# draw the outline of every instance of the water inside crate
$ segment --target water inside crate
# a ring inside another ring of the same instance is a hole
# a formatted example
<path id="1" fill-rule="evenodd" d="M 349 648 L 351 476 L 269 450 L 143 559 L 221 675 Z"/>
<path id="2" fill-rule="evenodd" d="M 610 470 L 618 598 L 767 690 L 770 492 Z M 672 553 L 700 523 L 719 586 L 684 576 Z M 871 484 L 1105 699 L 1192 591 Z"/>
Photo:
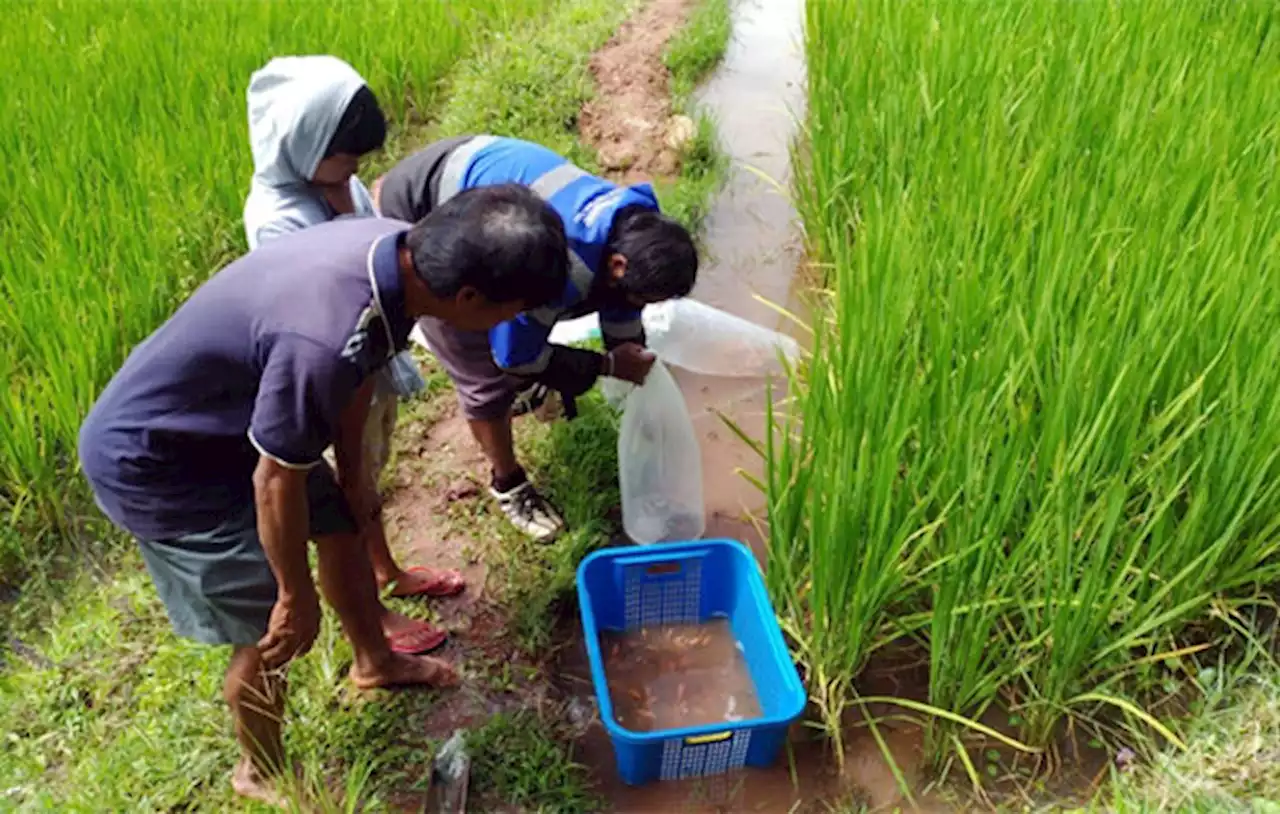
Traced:
<path id="1" fill-rule="evenodd" d="M 605 631 L 600 635 L 606 677 L 616 721 L 630 731 L 643 732 L 733 722 L 759 717 L 763 713 L 742 651 L 726 619 L 716 619 L 704 624 L 654 626 L 627 633 Z"/>

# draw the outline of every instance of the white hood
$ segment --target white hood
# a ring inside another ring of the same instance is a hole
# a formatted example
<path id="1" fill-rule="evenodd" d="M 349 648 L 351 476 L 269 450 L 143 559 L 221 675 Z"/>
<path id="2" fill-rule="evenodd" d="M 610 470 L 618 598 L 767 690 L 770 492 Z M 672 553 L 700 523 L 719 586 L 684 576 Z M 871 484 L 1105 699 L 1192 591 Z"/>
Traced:
<path id="1" fill-rule="evenodd" d="M 331 56 L 277 57 L 252 75 L 247 92 L 250 140 L 254 159 L 254 182 L 274 186 L 308 182 L 313 175 L 350 101 L 366 82 L 348 63 Z"/>
<path id="2" fill-rule="evenodd" d="M 247 94 L 250 139 L 254 163 L 254 174 L 244 213 L 245 230 L 251 250 L 261 239 L 314 225 L 332 217 L 320 194 L 308 185 L 349 103 L 365 81 L 349 64 L 333 56 L 294 56 L 274 58 L 251 76 Z M 371 198 L 359 180 L 352 177 L 352 190 L 359 215 L 373 215 Z"/>

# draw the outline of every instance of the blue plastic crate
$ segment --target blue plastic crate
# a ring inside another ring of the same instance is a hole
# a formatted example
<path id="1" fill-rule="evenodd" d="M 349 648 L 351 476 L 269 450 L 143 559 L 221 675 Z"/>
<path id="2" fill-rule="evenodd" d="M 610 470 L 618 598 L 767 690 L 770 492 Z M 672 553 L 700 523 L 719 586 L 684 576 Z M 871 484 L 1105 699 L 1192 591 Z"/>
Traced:
<path id="1" fill-rule="evenodd" d="M 774 763 L 786 739 L 789 725 L 802 714 L 807 698 L 784 641 L 755 559 L 745 545 L 728 539 L 699 541 L 604 549 L 584 558 L 577 571 L 577 587 L 592 676 L 602 721 L 613 743 L 619 775 L 629 784 L 710 776 L 746 766 L 763 767 Z M 616 721 L 608 689 L 600 644 L 600 631 L 632 631 L 655 625 L 700 623 L 726 616 L 734 636 L 739 641 L 764 714 L 737 722 L 639 733 L 624 728 Z"/>

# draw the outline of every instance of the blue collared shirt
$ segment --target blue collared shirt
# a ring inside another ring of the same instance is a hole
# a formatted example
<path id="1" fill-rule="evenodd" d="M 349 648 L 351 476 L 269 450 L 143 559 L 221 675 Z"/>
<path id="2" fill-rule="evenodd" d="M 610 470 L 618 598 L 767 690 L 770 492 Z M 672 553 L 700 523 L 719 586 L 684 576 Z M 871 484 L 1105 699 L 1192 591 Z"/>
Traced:
<path id="1" fill-rule="evenodd" d="M 626 304 L 593 302 L 592 291 L 599 275 L 608 273 L 606 252 L 609 235 L 616 213 L 632 205 L 656 211 L 660 210 L 653 187 L 645 183 L 623 187 L 583 171 L 544 146 L 519 139 L 479 135 L 454 149 L 442 169 L 437 204 L 466 189 L 510 182 L 525 184 L 547 201 L 563 221 L 569 246 L 570 273 L 565 288 L 557 299 L 543 307 L 525 312 L 492 328 L 489 335 L 493 359 L 500 368 L 519 375 L 533 376 L 545 369 L 550 358 L 549 334 L 557 321 L 598 311 L 602 334 L 610 341 L 643 341 L 641 309 Z"/>

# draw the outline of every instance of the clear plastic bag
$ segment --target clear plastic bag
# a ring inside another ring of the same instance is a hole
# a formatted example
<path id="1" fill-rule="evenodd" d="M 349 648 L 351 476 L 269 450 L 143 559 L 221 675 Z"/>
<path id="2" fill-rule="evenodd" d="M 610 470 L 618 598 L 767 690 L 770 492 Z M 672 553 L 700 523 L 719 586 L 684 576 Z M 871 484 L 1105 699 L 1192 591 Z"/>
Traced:
<path id="1" fill-rule="evenodd" d="M 646 306 L 641 314 L 648 346 L 663 362 L 703 375 L 752 378 L 781 373 L 780 357 L 793 364 L 800 356 L 800 347 L 794 338 L 692 299 L 682 298 Z M 589 315 L 556 323 L 549 340 L 556 344 L 571 344 L 600 337 L 598 315 Z"/>
<path id="2" fill-rule="evenodd" d="M 700 448 L 684 398 L 675 380 L 661 362 L 656 361 L 644 384 L 633 388 L 625 396 L 618 441 L 619 474 L 624 531 L 637 543 L 699 539 L 706 530 Z"/>
<path id="3" fill-rule="evenodd" d="M 616 410 L 620 410 L 628 394 L 636 387 L 632 384 L 620 379 L 608 377 L 600 377 L 598 385 L 602 396 L 609 405 Z"/>
<path id="4" fill-rule="evenodd" d="M 665 362 L 699 374 L 728 377 L 761 377 L 782 372 L 779 356 L 793 363 L 798 359 L 800 350 L 796 339 L 695 300 L 682 298 L 647 306 L 642 313 L 648 347 Z"/>
<path id="5" fill-rule="evenodd" d="M 600 338 L 600 332 L 598 314 L 590 313 L 580 317 L 556 322 L 549 335 L 548 341 L 553 344 L 564 345 L 572 345 Z"/>

